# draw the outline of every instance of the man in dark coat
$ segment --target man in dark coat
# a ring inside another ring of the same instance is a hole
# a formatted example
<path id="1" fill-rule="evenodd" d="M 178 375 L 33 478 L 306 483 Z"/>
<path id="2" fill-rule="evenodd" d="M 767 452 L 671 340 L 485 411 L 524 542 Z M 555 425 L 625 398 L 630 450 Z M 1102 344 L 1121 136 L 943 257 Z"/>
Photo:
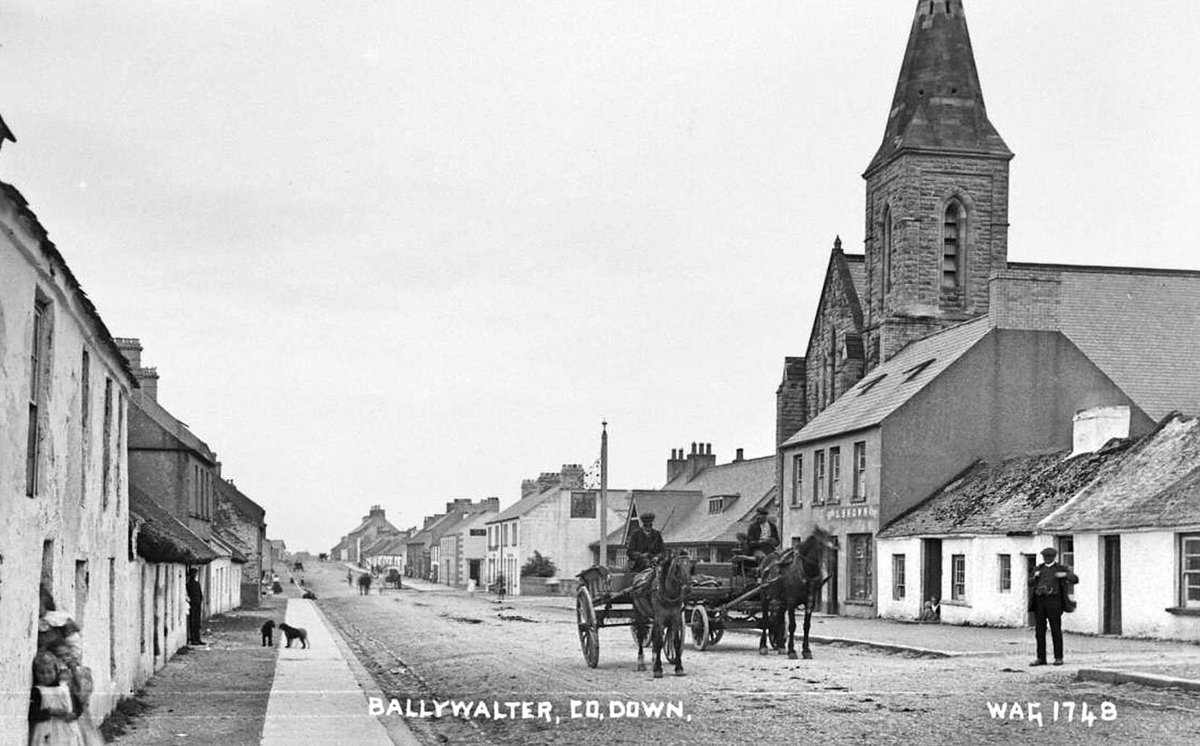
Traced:
<path id="1" fill-rule="evenodd" d="M 1063 643 L 1061 620 L 1064 611 L 1074 611 L 1074 603 L 1069 596 L 1071 588 L 1079 579 L 1069 568 L 1056 562 L 1057 550 L 1048 547 L 1042 550 L 1043 563 L 1037 567 L 1028 582 L 1029 592 L 1029 610 L 1035 613 L 1036 659 L 1030 666 L 1047 665 L 1045 638 L 1048 624 L 1052 639 L 1055 665 L 1063 665 Z"/>
<path id="2" fill-rule="evenodd" d="M 760 560 L 779 546 L 779 531 L 774 522 L 769 519 L 769 510 L 764 507 L 758 507 L 756 511 L 753 521 L 747 533 L 747 539 L 750 551 Z"/>
<path id="3" fill-rule="evenodd" d="M 204 644 L 200 637 L 201 619 L 201 613 L 204 596 L 198 578 L 198 571 L 190 568 L 185 586 L 189 604 L 187 627 L 188 645 L 200 645 Z"/>
<path id="4" fill-rule="evenodd" d="M 628 559 L 627 572 L 638 572 L 650 568 L 652 559 L 659 557 L 665 552 L 664 543 L 661 533 L 652 526 L 656 515 L 648 512 L 640 515 L 641 527 L 631 532 L 627 541 L 626 550 Z"/>

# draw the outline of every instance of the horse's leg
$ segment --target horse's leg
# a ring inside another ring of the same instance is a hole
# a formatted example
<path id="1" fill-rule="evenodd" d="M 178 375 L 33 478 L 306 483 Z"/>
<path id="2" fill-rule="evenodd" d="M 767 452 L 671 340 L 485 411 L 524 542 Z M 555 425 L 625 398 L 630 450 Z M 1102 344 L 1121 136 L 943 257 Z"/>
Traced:
<path id="1" fill-rule="evenodd" d="M 788 613 L 788 638 L 787 651 L 789 660 L 796 660 L 797 656 L 794 646 L 794 635 L 796 627 L 796 620 L 795 618 L 796 610 L 795 606 L 790 606 Z"/>
<path id="2" fill-rule="evenodd" d="M 645 627 L 642 619 L 636 617 L 635 622 L 635 629 L 638 642 L 638 654 L 636 671 L 643 673 L 646 669 L 644 658 L 644 638 L 643 631 Z"/>
<path id="3" fill-rule="evenodd" d="M 768 630 L 770 625 L 769 612 L 769 603 L 768 594 L 764 591 L 760 591 L 761 603 L 760 625 L 761 629 L 759 651 L 760 655 L 768 655 L 768 649 L 767 644 L 768 636 Z"/>
<path id="4" fill-rule="evenodd" d="M 654 625 L 650 631 L 650 641 L 654 646 L 654 679 L 662 679 L 662 612 L 655 610 L 654 615 Z"/>
<path id="5" fill-rule="evenodd" d="M 811 624 L 811 618 L 814 598 L 811 593 L 805 605 L 803 628 L 802 655 L 804 659 L 812 659 L 812 653 L 809 644 L 809 635 Z"/>
<path id="6" fill-rule="evenodd" d="M 671 625 L 669 629 L 670 641 L 668 644 L 674 645 L 674 641 L 679 638 L 680 644 L 676 652 L 675 668 L 674 672 L 676 676 L 683 676 L 685 674 L 682 664 L 683 642 L 684 630 L 682 624 L 682 613 L 672 613 L 671 618 Z"/>

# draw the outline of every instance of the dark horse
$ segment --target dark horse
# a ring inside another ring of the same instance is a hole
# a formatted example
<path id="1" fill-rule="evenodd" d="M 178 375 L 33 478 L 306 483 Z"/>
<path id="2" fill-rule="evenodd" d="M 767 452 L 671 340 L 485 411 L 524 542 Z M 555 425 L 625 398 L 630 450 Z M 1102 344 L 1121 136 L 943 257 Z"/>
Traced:
<path id="1" fill-rule="evenodd" d="M 653 650 L 653 678 L 663 677 L 661 656 L 665 644 L 675 646 L 675 676 L 685 675 L 682 664 L 682 642 L 684 634 L 682 608 L 690 593 L 694 563 L 686 554 L 667 555 L 654 570 L 654 576 L 651 582 L 630 594 L 635 613 L 635 631 L 644 629 L 648 622 L 652 623 L 650 638 Z M 638 671 L 645 671 L 644 652 L 645 634 L 634 634 L 638 641 Z"/>
<path id="2" fill-rule="evenodd" d="M 804 659 L 812 659 L 809 638 L 812 613 L 821 589 L 828 577 L 822 573 L 822 555 L 826 549 L 836 548 L 836 537 L 817 526 L 807 538 L 782 553 L 772 553 L 763 559 L 760 568 L 760 577 L 765 589 L 762 593 L 760 654 L 767 655 L 768 628 L 773 625 L 781 632 L 785 611 L 788 619 L 788 637 L 787 650 L 789 659 L 797 659 L 794 644 L 796 607 L 804 604 L 802 655 Z M 773 600 L 777 607 L 776 615 L 772 620 L 769 610 Z"/>

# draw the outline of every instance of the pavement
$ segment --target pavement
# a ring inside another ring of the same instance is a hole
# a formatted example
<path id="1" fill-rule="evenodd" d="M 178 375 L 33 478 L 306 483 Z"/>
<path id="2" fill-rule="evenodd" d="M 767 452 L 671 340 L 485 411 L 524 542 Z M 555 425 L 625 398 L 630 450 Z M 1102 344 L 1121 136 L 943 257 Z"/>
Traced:
<path id="1" fill-rule="evenodd" d="M 918 623 L 874 618 L 867 619 L 813 614 L 810 641 L 819 644 L 867 647 L 890 653 L 934 658 L 997 657 L 1000 664 L 1025 666 L 1034 656 L 1034 642 L 1032 629 Z M 1200 691 L 1200 643 L 1075 634 L 1064 632 L 1065 670 L 1074 672 L 1081 679 L 1113 683 L 1129 683 Z M 517 608 L 574 609 L 574 594 L 566 593 L 555 596 L 506 596 L 503 604 Z M 478 591 L 474 592 L 405 577 L 404 587 L 424 593 L 452 593 L 494 601 L 494 594 Z M 741 633 L 758 634 L 749 630 L 732 630 Z M 1047 667 L 1041 671 L 1057 671 L 1062 669 Z"/>

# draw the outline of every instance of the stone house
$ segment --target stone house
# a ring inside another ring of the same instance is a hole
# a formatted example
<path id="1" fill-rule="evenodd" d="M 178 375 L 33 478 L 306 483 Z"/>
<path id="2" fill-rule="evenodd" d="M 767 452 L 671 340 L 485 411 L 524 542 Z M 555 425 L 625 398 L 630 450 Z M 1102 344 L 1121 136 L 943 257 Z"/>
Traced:
<path id="1" fill-rule="evenodd" d="M 362 551 L 383 536 L 399 535 L 400 531 L 386 519 L 386 511 L 379 505 L 372 505 L 367 515 L 363 517 L 359 525 L 345 536 L 344 546 L 335 547 L 343 556 L 343 560 L 358 564 L 362 561 Z"/>
<path id="2" fill-rule="evenodd" d="M 230 536 L 248 559 L 242 566 L 242 575 L 239 581 L 242 606 L 253 607 L 257 605 L 261 592 L 261 585 L 270 563 L 264 563 L 265 548 L 267 544 L 266 533 L 265 510 L 239 490 L 230 479 L 221 478 L 216 481 L 216 505 L 214 523 L 217 530 Z"/>
<path id="3" fill-rule="evenodd" d="M 0 690 L 21 695 L 0 697 L 0 744 L 26 745 L 31 665 L 37 646 L 40 585 L 49 589 L 59 609 L 70 613 L 82 626 L 84 662 L 93 670 L 95 688 L 91 706 L 95 717 L 104 717 L 134 685 L 135 628 L 126 621 L 140 614 L 134 588 L 135 566 L 130 562 L 127 440 L 129 403 L 137 384 L 115 341 L 60 252 L 16 188 L 0 182 L 0 371 L 0 465 L 0 569 Z M 0 145 L 14 137 L 0 120 Z"/>
<path id="4" fill-rule="evenodd" d="M 478 502 L 470 511 L 458 513 L 459 521 L 448 524 L 442 531 L 439 539 L 438 566 L 438 582 L 458 587 L 467 587 L 473 580 L 476 587 L 481 583 L 487 550 L 486 523 L 499 513 L 499 497 L 492 497 Z"/>

